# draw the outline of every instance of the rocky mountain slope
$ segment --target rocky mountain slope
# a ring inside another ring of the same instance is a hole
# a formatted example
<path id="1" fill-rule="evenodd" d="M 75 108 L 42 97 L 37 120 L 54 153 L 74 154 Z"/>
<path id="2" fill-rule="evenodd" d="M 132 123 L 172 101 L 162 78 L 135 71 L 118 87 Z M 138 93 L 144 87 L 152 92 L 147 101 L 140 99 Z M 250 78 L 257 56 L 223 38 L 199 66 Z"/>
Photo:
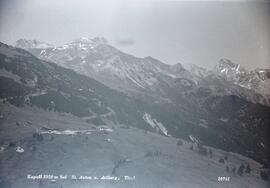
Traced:
<path id="1" fill-rule="evenodd" d="M 185 69 L 181 64 L 169 65 L 163 63 L 158 60 L 151 57 L 142 58 L 138 58 L 120 51 L 109 44 L 105 38 L 80 38 L 61 46 L 53 47 L 43 43 L 44 48 L 40 48 L 41 44 L 35 41 L 19 39 L 16 45 L 27 50 L 39 58 L 44 60 L 53 62 L 66 68 L 72 69 L 81 74 L 88 76 L 97 80 L 112 88 L 119 90 L 132 95 L 143 96 L 141 95 L 153 96 L 159 99 L 170 100 L 168 96 L 168 87 L 179 91 L 178 87 L 182 90 L 189 90 L 196 89 L 201 87 L 206 88 L 211 90 L 213 95 L 223 96 L 232 94 L 238 96 L 254 103 L 259 103 L 269 106 L 270 92 L 269 81 L 270 83 L 269 70 L 265 69 L 259 69 L 249 72 L 239 65 L 225 59 L 221 59 L 214 70 L 208 71 L 202 68 L 193 65 L 189 70 Z M 223 83 L 221 88 L 219 83 Z"/>
<path id="2" fill-rule="evenodd" d="M 40 60 L 29 53 L 21 49 L 12 47 L 1 43 L 0 48 L 0 63 L 2 75 L 1 76 L 1 99 L 10 101 L 10 102 L 19 106 L 25 104 L 30 104 L 39 106 L 43 108 L 51 108 L 52 102 L 55 111 L 67 112 L 82 117 L 96 117 L 109 115 L 113 118 L 117 118 L 118 122 L 126 121 L 137 122 L 138 125 L 146 126 L 145 122 L 140 118 L 143 114 L 139 116 L 140 123 L 133 119 L 139 110 L 135 108 L 131 109 L 127 107 L 134 105 L 134 99 L 133 101 L 127 96 L 121 93 L 111 89 L 93 79 L 75 73 L 74 71 L 60 67 L 52 63 L 45 62 Z"/>
<path id="3" fill-rule="evenodd" d="M 248 71 L 239 64 L 232 63 L 230 60 L 226 59 L 221 59 L 219 63 L 215 68 L 215 73 L 222 78 L 234 83 L 235 84 L 248 89 L 256 92 L 264 96 L 268 99 L 268 103 L 267 103 L 269 106 L 270 86 L 269 88 L 270 82 L 270 70 L 268 69 L 260 69 L 258 68 L 254 70 L 250 71 Z"/>

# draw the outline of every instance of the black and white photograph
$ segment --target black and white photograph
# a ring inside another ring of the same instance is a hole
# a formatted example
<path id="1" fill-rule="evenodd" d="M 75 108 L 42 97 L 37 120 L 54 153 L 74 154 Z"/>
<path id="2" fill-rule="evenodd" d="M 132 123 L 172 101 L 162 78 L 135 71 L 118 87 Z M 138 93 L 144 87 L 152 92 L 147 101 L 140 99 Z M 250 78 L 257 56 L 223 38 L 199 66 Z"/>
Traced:
<path id="1" fill-rule="evenodd" d="M 16 0 L 0 0 L 0 188 L 270 188 L 270 1 L 265 0 Z"/>

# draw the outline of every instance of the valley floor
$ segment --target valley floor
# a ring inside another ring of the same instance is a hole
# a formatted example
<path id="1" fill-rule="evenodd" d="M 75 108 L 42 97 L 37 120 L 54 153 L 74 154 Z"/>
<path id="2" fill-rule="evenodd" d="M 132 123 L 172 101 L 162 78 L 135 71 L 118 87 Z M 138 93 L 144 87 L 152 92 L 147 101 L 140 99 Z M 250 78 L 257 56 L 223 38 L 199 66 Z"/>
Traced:
<path id="1" fill-rule="evenodd" d="M 213 157 L 200 155 L 194 143 L 194 150 L 190 149 L 192 143 L 183 140 L 183 145 L 177 146 L 178 139 L 157 134 L 123 125 L 103 127 L 98 128 L 89 124 L 77 117 L 67 114 L 62 114 L 29 107 L 19 108 L 6 104 L 1 104 L 0 137 L 0 188 L 7 188 L 87 188 L 91 187 L 100 188 L 171 188 L 237 188 L 241 187 L 250 188 L 261 188 L 270 186 L 267 182 L 261 179 L 259 174 L 261 165 L 255 161 L 238 154 L 223 151 L 212 147 Z M 245 173 L 241 176 L 230 171 L 234 167 L 238 168 L 242 164 L 250 163 L 251 174 Z M 36 175 L 48 175 L 59 176 L 57 180 L 49 176 L 33 180 Z M 101 180 L 102 176 L 116 177 L 116 180 Z M 220 163 L 219 159 L 227 155 L 228 159 L 224 163 Z M 225 181 L 218 181 L 220 177 L 226 177 Z M 89 179 L 80 180 L 80 175 Z M 230 172 L 225 171 L 228 165 Z M 90 181 L 90 177 L 98 177 Z"/>

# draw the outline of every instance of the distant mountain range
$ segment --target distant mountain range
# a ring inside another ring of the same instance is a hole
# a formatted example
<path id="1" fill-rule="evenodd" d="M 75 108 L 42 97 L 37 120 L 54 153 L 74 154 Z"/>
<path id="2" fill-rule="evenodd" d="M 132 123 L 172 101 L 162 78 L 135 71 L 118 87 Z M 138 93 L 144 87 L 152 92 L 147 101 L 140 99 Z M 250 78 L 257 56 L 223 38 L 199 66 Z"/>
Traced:
<path id="1" fill-rule="evenodd" d="M 250 72 L 245 69 L 238 64 L 233 63 L 229 60 L 223 59 L 216 65 L 214 70 L 207 70 L 192 64 L 187 71 L 180 63 L 173 65 L 167 65 L 152 57 L 140 58 L 127 54 L 117 49 L 109 44 L 106 39 L 97 37 L 92 39 L 88 38 L 80 38 L 73 41 L 62 46 L 55 47 L 50 44 L 44 43 L 34 40 L 25 40 L 21 39 L 16 42 L 16 46 L 27 50 L 37 57 L 41 59 L 55 63 L 66 68 L 74 70 L 79 73 L 95 79 L 110 87 L 132 95 L 149 95 L 157 97 L 160 99 L 169 100 L 167 86 L 174 89 L 178 87 L 182 90 L 189 91 L 202 87 L 211 90 L 213 95 L 226 95 L 230 94 L 238 96 L 254 103 L 258 103 L 270 106 L 270 69 L 257 69 Z"/>
<path id="2" fill-rule="evenodd" d="M 98 125 L 105 125 L 109 122 L 117 126 L 134 126 L 139 128 L 158 132 L 165 136 L 180 137 L 186 139 L 195 138 L 204 144 L 244 154 L 261 162 L 267 162 L 270 149 L 268 136 L 270 120 L 269 95 L 256 89 L 254 84 L 246 85 L 249 81 L 253 83 L 258 82 L 261 88 L 269 81 L 269 70 L 245 71 L 245 79 L 239 78 L 243 69 L 237 65 L 223 59 L 214 70 L 209 71 L 193 65 L 186 70 L 181 64 L 169 65 L 165 64 L 151 57 L 140 58 L 124 53 L 110 45 L 104 38 L 96 38 L 92 39 L 82 38 L 62 46 L 57 47 L 39 42 L 20 40 L 16 44 L 20 49 L 0 43 L 0 95 L 1 101 L 7 101 L 18 106 L 33 105 L 45 108 L 50 108 L 53 101 L 56 111 L 71 113 L 84 119 L 91 124 Z"/>

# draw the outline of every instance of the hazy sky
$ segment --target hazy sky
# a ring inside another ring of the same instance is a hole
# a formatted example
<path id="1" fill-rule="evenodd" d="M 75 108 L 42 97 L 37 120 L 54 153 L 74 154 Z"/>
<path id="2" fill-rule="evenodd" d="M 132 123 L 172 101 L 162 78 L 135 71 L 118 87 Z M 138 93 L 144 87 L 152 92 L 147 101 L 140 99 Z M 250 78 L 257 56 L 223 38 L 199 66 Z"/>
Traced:
<path id="1" fill-rule="evenodd" d="M 179 62 L 185 64 L 191 63 L 206 67 L 211 68 L 222 58 L 226 58 L 231 59 L 234 63 L 239 63 L 250 69 L 258 67 L 265 68 L 270 68 L 270 4 L 266 1 L 214 1 L 194 1 L 190 2 L 184 1 L 138 1 L 124 0 L 112 1 L 98 0 L 94 1 L 70 0 L 0 0 L 0 41 L 10 44 L 21 38 L 31 39 L 35 39 L 59 45 L 69 42 L 76 38 L 102 36 L 108 39 L 110 43 L 124 51 L 140 57 L 151 56 L 161 60 L 166 63 L 174 64 Z"/>

